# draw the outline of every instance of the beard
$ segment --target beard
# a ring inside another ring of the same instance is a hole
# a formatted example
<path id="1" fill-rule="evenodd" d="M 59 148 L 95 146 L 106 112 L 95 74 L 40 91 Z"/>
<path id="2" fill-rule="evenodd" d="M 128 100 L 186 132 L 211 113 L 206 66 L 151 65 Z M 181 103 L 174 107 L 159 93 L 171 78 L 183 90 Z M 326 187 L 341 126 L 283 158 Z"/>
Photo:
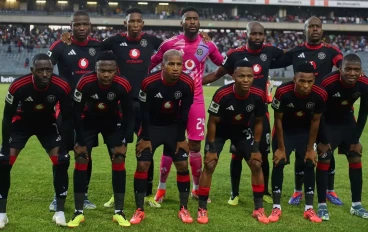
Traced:
<path id="1" fill-rule="evenodd" d="M 248 40 L 249 47 L 254 50 L 257 50 L 262 48 L 264 41 L 264 40 L 259 42 L 261 43 L 259 44 L 257 44 L 252 41 Z"/>

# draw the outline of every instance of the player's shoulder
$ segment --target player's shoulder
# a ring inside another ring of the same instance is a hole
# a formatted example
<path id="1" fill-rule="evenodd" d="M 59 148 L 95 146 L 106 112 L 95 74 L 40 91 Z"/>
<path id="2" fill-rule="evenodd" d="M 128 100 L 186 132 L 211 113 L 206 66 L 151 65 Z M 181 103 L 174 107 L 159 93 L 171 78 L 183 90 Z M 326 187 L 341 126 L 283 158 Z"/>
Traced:
<path id="1" fill-rule="evenodd" d="M 240 46 L 242 47 L 233 48 L 235 49 L 230 49 L 227 54 L 227 56 L 235 55 L 239 53 L 244 53 L 242 52 L 246 51 L 246 46 Z"/>
<path id="2" fill-rule="evenodd" d="M 335 51 L 339 53 L 341 53 L 340 49 L 337 47 L 333 45 L 329 44 L 325 42 L 322 42 L 323 47 L 326 49 Z"/>
<path id="3" fill-rule="evenodd" d="M 279 99 L 283 96 L 289 93 L 294 91 L 295 83 L 293 81 L 290 81 L 283 83 L 279 86 L 278 86 L 276 90 L 275 97 Z"/>
<path id="4" fill-rule="evenodd" d="M 96 47 L 100 46 L 102 42 L 99 40 L 95 38 L 89 38 L 88 41 L 88 46 L 92 46 Z"/>
<path id="5" fill-rule="evenodd" d="M 358 83 L 362 84 L 364 86 L 368 86 L 368 77 L 366 75 L 362 75 L 358 80 Z"/>
<path id="6" fill-rule="evenodd" d="M 141 36 L 142 39 L 151 40 L 158 39 L 157 36 L 150 34 L 146 33 L 142 33 Z"/>
<path id="7" fill-rule="evenodd" d="M 177 36 L 174 36 L 163 41 L 160 46 L 159 49 L 168 48 L 172 45 L 176 43 L 176 42 L 180 40 L 180 35 L 175 35 Z"/>
<path id="8" fill-rule="evenodd" d="M 180 76 L 180 81 L 185 85 L 189 87 L 191 92 L 194 92 L 194 80 L 188 75 L 183 72 L 182 72 Z"/>
<path id="9" fill-rule="evenodd" d="M 77 87 L 80 91 L 81 90 L 85 88 L 93 83 L 97 82 L 97 75 L 95 71 L 93 71 L 88 73 L 87 73 L 82 76 L 79 81 L 77 85 Z"/>
<path id="10" fill-rule="evenodd" d="M 114 76 L 113 82 L 124 88 L 127 92 L 131 91 L 131 86 L 128 80 L 124 77 L 120 75 L 115 75 L 115 78 Z"/>
<path id="11" fill-rule="evenodd" d="M 213 99 L 214 101 L 219 103 L 221 100 L 227 96 L 232 95 L 234 86 L 234 83 L 230 83 L 230 84 L 225 85 L 219 88 L 215 93 L 213 97 Z"/>
<path id="12" fill-rule="evenodd" d="M 340 71 L 338 70 L 335 71 L 330 73 L 325 76 L 322 81 L 321 84 L 322 87 L 325 88 L 333 84 L 334 83 L 338 82 L 340 79 Z"/>
<path id="13" fill-rule="evenodd" d="M 53 52 L 58 49 L 62 49 L 68 45 L 66 44 L 60 39 L 56 41 L 49 47 L 49 51 Z M 49 56 L 51 55 L 49 54 L 48 54 Z"/>
<path id="14" fill-rule="evenodd" d="M 15 93 L 19 93 L 23 91 L 22 90 L 33 83 L 32 78 L 32 74 L 30 73 L 16 78 L 12 83 L 9 88 L 9 92 L 14 95 Z"/>
<path id="15" fill-rule="evenodd" d="M 311 89 L 312 93 L 313 93 L 317 96 L 321 98 L 324 102 L 327 101 L 328 95 L 325 89 L 325 88 L 322 87 L 317 85 L 313 85 L 312 87 L 312 91 Z"/>
<path id="16" fill-rule="evenodd" d="M 265 100 L 265 95 L 266 97 L 265 91 L 258 87 L 254 86 L 253 85 L 250 89 L 250 93 L 258 97 L 262 98 L 262 100 Z"/>
<path id="17" fill-rule="evenodd" d="M 51 79 L 51 83 L 59 89 L 66 94 L 69 94 L 71 92 L 71 88 L 67 81 L 61 77 L 55 74 L 53 74 Z"/>
<path id="18" fill-rule="evenodd" d="M 145 78 L 143 80 L 141 85 L 144 90 L 148 87 L 147 86 L 153 85 L 155 83 L 159 80 L 161 79 L 161 72 L 163 71 L 159 70 L 150 74 Z"/>

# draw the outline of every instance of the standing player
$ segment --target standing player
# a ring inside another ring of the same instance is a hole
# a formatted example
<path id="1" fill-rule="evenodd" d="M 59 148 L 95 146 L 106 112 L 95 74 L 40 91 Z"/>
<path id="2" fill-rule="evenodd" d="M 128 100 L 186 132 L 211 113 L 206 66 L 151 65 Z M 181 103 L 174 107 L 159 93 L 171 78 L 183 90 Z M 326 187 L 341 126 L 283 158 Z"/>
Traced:
<path id="1" fill-rule="evenodd" d="M 18 78 L 10 85 L 6 98 L 2 126 L 2 144 L 0 158 L 0 229 L 4 228 L 8 221 L 6 213 L 6 207 L 10 183 L 10 171 L 16 159 L 32 135 L 36 135 L 42 146 L 47 152 L 51 160 L 54 167 L 54 188 L 56 195 L 56 211 L 53 217 L 53 221 L 58 225 L 62 226 L 66 226 L 64 211 L 64 207 L 68 188 L 68 178 L 69 156 L 66 152 L 63 142 L 68 132 L 72 130 L 71 119 L 71 114 L 69 96 L 71 90 L 69 85 L 61 78 L 53 74 L 53 66 L 48 54 L 38 54 L 34 56 L 31 69 L 31 73 Z M 57 102 L 59 102 L 63 121 L 60 127 L 62 133 L 59 135 L 59 128 L 56 122 L 54 109 Z"/>
<path id="2" fill-rule="evenodd" d="M 126 138 L 132 138 L 128 125 L 132 122 L 131 111 L 132 113 L 131 87 L 128 81 L 124 78 L 117 75 L 117 67 L 116 56 L 110 52 L 103 52 L 97 55 L 95 71 L 84 75 L 77 84 L 74 94 L 74 103 L 73 110 L 76 135 L 75 157 L 74 182 L 74 193 L 75 211 L 72 220 L 68 223 L 68 227 L 77 227 L 85 220 L 83 212 L 83 201 L 86 190 L 87 176 L 87 166 L 94 142 L 99 133 L 101 133 L 107 146 L 110 157 L 112 161 L 112 183 L 114 192 L 115 204 L 115 213 L 113 217 L 113 221 L 117 221 L 120 226 L 130 226 L 128 219 L 127 221 L 123 211 L 124 205 L 126 178 L 125 164 L 126 144 L 133 141 Z M 122 120 L 116 112 L 119 110 L 119 104 L 123 115 Z"/>
<path id="3" fill-rule="evenodd" d="M 190 180 L 188 166 L 188 154 L 189 150 L 185 135 L 185 131 L 187 124 L 189 111 L 193 102 L 194 90 L 194 81 L 182 71 L 183 59 L 182 54 L 176 50 L 172 49 L 165 52 L 163 58 L 163 70 L 149 75 L 142 83 L 139 98 L 141 102 L 142 120 L 142 127 L 140 132 L 136 149 L 137 159 L 137 168 L 134 177 L 134 188 L 136 204 L 137 209 L 130 221 L 133 224 L 139 224 L 145 217 L 145 213 L 143 208 L 146 191 L 147 173 L 154 153 L 157 147 L 164 144 L 164 154 L 173 158 L 177 171 L 177 183 L 180 199 L 180 206 L 178 216 L 184 223 L 192 223 L 193 221 L 187 208 L 190 186 Z"/>
<path id="4" fill-rule="evenodd" d="M 218 161 L 219 156 L 226 140 L 230 139 L 238 154 L 242 156 L 247 162 L 252 174 L 252 184 L 254 203 L 254 210 L 252 216 L 256 218 L 259 222 L 267 224 L 269 220 L 265 214 L 263 206 L 264 180 L 261 166 L 262 158 L 259 148 L 263 125 L 263 117 L 265 113 L 265 95 L 264 91 L 256 87 L 251 87 L 254 78 L 253 67 L 248 61 L 240 61 L 235 64 L 234 68 L 233 79 L 235 82 L 224 86 L 217 90 L 208 109 L 208 113 L 210 114 L 207 126 L 206 147 L 206 152 L 204 160 L 204 168 L 200 178 L 199 197 L 199 205 L 197 221 L 202 224 L 208 223 L 207 206 L 207 201 L 211 185 L 212 176 Z M 250 127 L 250 121 L 254 114 L 255 120 L 254 131 Z"/>
<path id="5" fill-rule="evenodd" d="M 320 131 L 320 142 L 318 145 L 319 157 L 316 174 L 318 199 L 318 216 L 323 220 L 329 220 L 329 215 L 326 202 L 326 190 L 330 160 L 334 150 L 338 147 L 346 154 L 349 164 L 349 177 L 351 185 L 352 201 L 352 206 L 349 213 L 368 219 L 368 211 L 362 207 L 361 203 L 362 185 L 362 165 L 361 161 L 362 151 L 362 146 L 359 140 L 364 129 L 368 113 L 368 78 L 362 75 L 362 66 L 360 58 L 355 54 L 349 54 L 344 57 L 340 70 L 327 75 L 322 82 L 321 86 L 325 88 L 328 94 L 328 98 L 325 111 L 321 122 Z M 359 116 L 356 123 L 352 109 L 354 102 L 360 98 Z"/>
<path id="6" fill-rule="evenodd" d="M 272 68 L 277 68 L 286 67 L 293 64 L 294 70 L 298 65 L 307 61 L 314 65 L 315 72 L 315 84 L 319 85 L 321 82 L 323 77 L 330 73 L 333 67 L 333 66 L 340 67 L 343 57 L 341 53 L 338 49 L 323 42 L 322 39 L 323 34 L 322 27 L 322 23 L 320 19 L 316 17 L 312 17 L 307 19 L 304 26 L 304 33 L 306 37 L 306 42 L 286 52 L 282 59 L 278 59 L 273 63 Z M 303 196 L 302 194 L 303 176 L 303 162 L 299 163 L 296 160 L 295 165 L 295 188 L 293 196 L 289 199 L 289 204 L 298 205 Z M 334 191 L 335 162 L 332 155 L 330 170 L 327 196 L 327 198 L 330 202 L 337 205 L 343 204 Z"/>
<path id="7" fill-rule="evenodd" d="M 163 54 L 170 49 L 175 49 L 179 51 L 183 54 L 183 58 L 184 72 L 190 76 L 194 81 L 195 85 L 194 102 L 190 109 L 187 128 L 189 149 L 190 163 L 193 179 L 193 185 L 192 196 L 198 198 L 197 193 L 202 166 L 202 158 L 200 152 L 201 142 L 204 138 L 205 114 L 205 110 L 202 83 L 202 78 L 204 73 L 206 60 L 208 56 L 214 64 L 220 65 L 224 59 L 213 42 L 205 43 L 199 35 L 199 30 L 200 26 L 199 15 L 197 9 L 190 7 L 182 10 L 182 19 L 181 24 L 183 28 L 184 34 L 172 38 L 165 41 L 160 47 L 157 53 L 151 59 L 151 64 L 149 69 L 151 70 L 163 61 Z M 160 181 L 155 199 L 160 202 L 166 194 L 166 180 L 172 164 L 172 159 L 169 155 L 164 153 L 161 160 L 160 171 Z"/>
<path id="8" fill-rule="evenodd" d="M 295 68 L 295 73 L 294 80 L 283 84 L 278 87 L 272 102 L 272 107 L 274 110 L 275 135 L 272 140 L 272 145 L 274 154 L 273 158 L 274 164 L 272 174 L 273 208 L 272 213 L 269 217 L 270 222 L 277 222 L 281 215 L 281 199 L 283 180 L 284 167 L 288 162 L 291 152 L 295 149 L 296 159 L 304 164 L 304 179 L 306 206 L 305 204 L 304 218 L 317 223 L 322 222 L 313 209 L 313 205 L 315 178 L 314 167 L 317 161 L 317 156 L 314 148 L 317 136 L 321 116 L 324 110 L 327 94 L 325 90 L 318 86 L 314 85 L 315 79 L 313 66 L 310 63 L 301 64 Z"/>
<path id="9" fill-rule="evenodd" d="M 261 89 L 267 94 L 267 88 L 268 78 L 270 66 L 273 60 L 280 58 L 283 54 L 283 50 L 276 48 L 276 47 L 264 45 L 265 34 L 264 27 L 258 22 L 251 22 L 247 25 L 248 41 L 245 46 L 229 51 L 223 63 L 216 71 L 205 76 L 202 83 L 207 84 L 213 82 L 227 74 L 233 74 L 235 64 L 241 60 L 246 60 L 253 64 L 254 80 L 253 85 Z M 263 132 L 260 145 L 260 151 L 262 155 L 262 169 L 264 177 L 264 183 L 265 187 L 264 200 L 269 203 L 272 203 L 272 199 L 270 194 L 268 191 L 269 169 L 268 154 L 270 151 L 270 124 L 267 104 L 265 105 L 266 111 L 266 117 L 264 117 Z M 239 187 L 242 168 L 242 163 L 241 161 L 243 157 L 235 155 L 235 152 L 231 151 L 233 154 L 230 166 L 232 193 L 228 203 L 231 205 L 237 205 L 239 201 Z"/>
<path id="10" fill-rule="evenodd" d="M 67 80 L 73 91 L 75 87 L 81 76 L 92 71 L 95 67 L 95 57 L 100 51 L 101 42 L 98 41 L 89 37 L 89 33 L 91 32 L 91 24 L 89 15 L 84 11 L 75 11 L 71 17 L 71 22 L 70 26 L 72 30 L 70 45 L 65 44 L 62 40 L 56 41 L 50 48 L 48 52 L 53 64 L 58 66 L 59 74 L 62 77 Z M 90 156 L 87 172 L 88 173 L 87 190 L 84 202 L 84 209 L 95 209 L 96 205 L 90 202 L 87 194 L 92 172 L 92 159 Z M 72 133 L 68 138 L 68 151 L 73 150 L 74 144 L 74 137 Z M 49 207 L 50 211 L 56 211 L 56 200 L 55 198 Z M 98 146 L 98 139 L 97 137 L 94 146 Z M 72 95 L 71 97 L 71 103 L 72 101 Z"/>

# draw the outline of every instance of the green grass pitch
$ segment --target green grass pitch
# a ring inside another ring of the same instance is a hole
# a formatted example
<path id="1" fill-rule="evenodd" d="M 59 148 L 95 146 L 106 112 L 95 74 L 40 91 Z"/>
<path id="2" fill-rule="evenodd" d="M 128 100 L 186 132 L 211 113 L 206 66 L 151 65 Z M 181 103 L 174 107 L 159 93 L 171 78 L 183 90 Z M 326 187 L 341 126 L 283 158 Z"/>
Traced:
<path id="1" fill-rule="evenodd" d="M 160 209 L 145 206 L 146 218 L 140 225 L 132 226 L 128 228 L 122 228 L 112 222 L 113 209 L 107 209 L 102 206 L 112 196 L 111 175 L 111 167 L 106 148 L 101 146 L 93 150 L 93 170 L 89 193 L 90 200 L 98 206 L 96 210 L 85 210 L 86 221 L 74 231 L 197 231 L 327 231 L 368 231 L 368 221 L 351 215 L 349 211 L 351 203 L 350 185 L 348 177 L 348 165 L 345 157 L 341 155 L 336 155 L 336 177 L 335 189 L 345 204 L 340 207 L 329 204 L 330 221 L 319 224 L 314 224 L 303 218 L 304 200 L 300 206 L 290 206 L 287 202 L 293 191 L 294 184 L 293 165 L 288 165 L 285 169 L 284 187 L 282 198 L 283 215 L 278 223 L 263 225 L 255 221 L 251 216 L 253 206 L 249 167 L 244 163 L 240 190 L 240 204 L 236 206 L 231 206 L 227 204 L 230 194 L 230 183 L 229 166 L 230 162 L 229 143 L 227 143 L 222 153 L 216 170 L 214 174 L 210 197 L 212 201 L 208 206 L 210 222 L 206 225 L 201 225 L 195 222 L 190 225 L 184 225 L 177 217 L 178 207 L 178 191 L 176 185 L 176 172 L 173 166 L 167 182 L 167 196 Z M 67 228 L 59 228 L 51 222 L 53 213 L 48 211 L 48 207 L 53 197 L 52 172 L 50 160 L 35 137 L 32 137 L 18 158 L 12 170 L 12 181 L 8 203 L 8 211 L 9 223 L 4 231 L 26 232 L 53 231 L 65 231 Z M 125 205 L 125 211 L 129 220 L 135 209 L 135 205 L 133 193 L 133 177 L 136 165 L 133 143 L 128 148 L 126 163 L 127 177 Z M 73 183 L 72 179 L 74 163 L 72 160 L 69 170 L 70 188 L 65 211 L 68 222 L 71 218 L 74 210 L 73 197 Z M 158 184 L 159 172 L 159 163 L 163 149 L 157 149 L 155 156 L 155 166 L 154 193 Z M 206 105 L 208 106 L 213 94 L 218 87 L 204 87 Z M 0 85 L 0 107 L 2 112 L 8 85 Z M 196 200 L 190 199 L 188 206 L 192 216 L 195 220 L 198 205 Z M 368 186 L 363 184 L 363 206 L 368 207 Z M 366 152 L 363 156 L 363 170 L 364 182 L 368 183 L 368 178 L 366 166 Z M 368 132 L 366 128 L 361 139 L 364 149 L 368 145 L 367 140 Z M 272 204 L 264 204 L 268 216 L 271 212 Z M 315 208 L 317 205 L 317 199 L 315 195 Z M 360 104 L 355 104 L 356 110 Z M 294 162 L 294 156 L 292 155 L 292 162 Z M 274 112 L 270 111 L 272 117 Z"/>

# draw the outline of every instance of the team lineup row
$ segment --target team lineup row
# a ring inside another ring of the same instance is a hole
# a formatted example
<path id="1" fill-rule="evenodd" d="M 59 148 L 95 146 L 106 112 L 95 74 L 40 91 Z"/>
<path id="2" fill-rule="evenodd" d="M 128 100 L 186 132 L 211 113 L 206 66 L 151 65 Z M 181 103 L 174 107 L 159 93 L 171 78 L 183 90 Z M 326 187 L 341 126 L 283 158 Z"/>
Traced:
<path id="1" fill-rule="evenodd" d="M 232 50 L 224 60 L 212 42 L 198 35 L 199 17 L 195 8 L 183 10 L 182 23 L 184 34 L 163 42 L 156 38 L 141 32 L 143 25 L 140 9 L 129 9 L 125 23 L 128 33 L 114 36 L 102 42 L 88 38 L 90 20 L 87 13 L 80 11 L 73 13 L 71 26 L 73 31 L 71 38 L 58 41 L 50 47 L 49 53 L 35 56 L 30 74 L 16 79 L 9 89 L 4 110 L 2 147 L 0 160 L 2 164 L 0 186 L 0 229 L 7 224 L 6 205 L 10 183 L 10 170 L 29 137 L 35 133 L 49 154 L 54 167 L 55 203 L 55 214 L 53 219 L 58 225 L 76 227 L 85 219 L 83 209 L 92 205 L 86 197 L 91 169 L 90 155 L 93 147 L 97 145 L 97 135 L 101 133 L 109 149 L 112 161 L 113 198 L 107 204 L 116 207 L 113 219 L 123 226 L 140 223 L 145 218 L 144 207 L 145 197 L 152 195 L 152 186 L 147 185 L 147 179 L 152 178 L 152 156 L 158 146 L 165 145 L 161 165 L 170 166 L 173 161 L 177 169 L 177 179 L 180 196 L 180 209 L 177 216 L 186 224 L 193 221 L 187 208 L 190 186 L 190 179 L 187 159 L 189 154 L 193 178 L 193 195 L 199 197 L 198 223 L 208 223 L 207 206 L 212 174 L 225 141 L 231 139 L 234 173 L 231 173 L 232 193 L 229 203 L 237 204 L 241 166 L 241 160 L 245 157 L 252 172 L 252 187 L 254 198 L 254 217 L 262 223 L 277 222 L 281 214 L 280 202 L 284 167 L 291 152 L 295 150 L 299 169 L 306 175 L 304 179 L 306 204 L 304 217 L 314 222 L 330 219 L 326 204 L 327 181 L 332 152 L 337 146 L 344 147 L 348 156 L 352 193 L 352 204 L 351 213 L 364 218 L 368 218 L 368 212 L 360 205 L 362 188 L 361 147 L 358 141 L 363 130 L 367 116 L 365 104 L 366 91 L 366 77 L 362 75 L 360 58 L 354 55 L 347 55 L 344 59 L 339 51 L 321 41 L 322 33 L 321 21 L 314 17 L 307 20 L 305 25 L 306 43 L 287 52 L 264 44 L 264 27 L 255 21 L 247 26 L 248 45 Z M 267 111 L 266 88 L 269 69 L 287 66 L 293 64 L 295 72 L 294 82 L 282 84 L 277 90 L 271 105 L 275 111 L 276 137 L 271 140 L 274 153 L 274 167 L 272 171 L 272 186 L 273 210 L 268 218 L 263 209 L 263 196 L 268 193 L 269 165 L 267 159 L 269 148 L 269 122 L 266 117 Z M 133 130 L 138 134 L 136 150 L 138 163 L 134 178 L 134 188 L 137 210 L 129 222 L 124 213 L 125 182 L 126 176 L 124 162 L 127 143 L 133 142 Z M 205 111 L 202 84 L 207 84 L 221 77 L 227 73 L 232 74 L 235 83 L 220 88 L 214 96 L 208 110 L 210 116 L 208 120 L 203 173 L 200 149 L 204 134 Z M 74 188 L 75 212 L 71 221 L 66 223 L 64 209 L 67 187 L 69 160 L 68 151 L 74 148 L 75 155 Z M 158 206 L 165 194 L 167 173 L 160 173 L 160 183 L 155 198 L 147 198 L 151 205 Z M 317 188 L 319 204 L 317 214 L 313 209 L 314 187 L 315 183 L 314 170 L 317 155 L 313 148 L 318 140 Z M 203 77 L 204 63 L 208 56 L 219 67 L 215 72 Z M 358 120 L 355 124 L 352 112 L 352 105 L 360 96 L 361 104 Z M 146 70 L 150 69 L 163 62 L 163 70 L 147 76 Z M 51 72 L 57 63 L 61 78 Z M 333 65 L 341 69 L 329 75 Z M 53 111 L 57 102 L 61 110 Z M 76 132 L 76 146 L 74 142 L 73 128 Z M 154 49 L 159 51 L 151 58 Z M 188 143 L 184 137 L 187 130 Z M 74 96 L 71 102 L 70 93 Z"/>

